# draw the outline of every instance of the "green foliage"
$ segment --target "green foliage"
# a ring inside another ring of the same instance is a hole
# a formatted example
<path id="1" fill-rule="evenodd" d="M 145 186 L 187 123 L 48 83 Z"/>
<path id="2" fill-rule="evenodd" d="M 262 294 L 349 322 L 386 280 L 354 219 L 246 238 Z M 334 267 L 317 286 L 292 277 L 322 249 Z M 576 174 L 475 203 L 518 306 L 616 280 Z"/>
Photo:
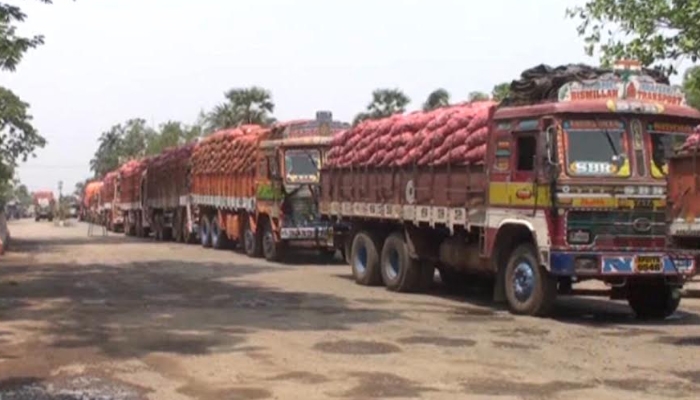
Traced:
<path id="1" fill-rule="evenodd" d="M 249 88 L 238 88 L 229 90 L 225 94 L 226 101 L 218 105 L 210 112 L 205 117 L 205 128 L 208 133 L 223 129 L 239 126 L 245 124 L 270 125 L 276 121 L 272 116 L 275 106 L 270 91 L 259 87 L 254 86 Z"/>
<path id="2" fill-rule="evenodd" d="M 687 70 L 684 75 L 683 85 L 683 89 L 687 99 L 688 105 L 700 110 L 700 67 L 692 67 Z"/>
<path id="3" fill-rule="evenodd" d="M 491 96 L 494 101 L 500 102 L 502 101 L 509 96 L 510 92 L 510 83 L 505 82 L 505 83 L 498 84 L 494 86 Z"/>
<path id="4" fill-rule="evenodd" d="M 107 173 L 116 169 L 123 163 L 129 160 L 141 158 L 158 154 L 170 147 L 175 147 L 192 141 L 201 136 L 202 130 L 200 126 L 188 126 L 176 121 L 169 121 L 163 124 L 157 129 L 148 126 L 145 120 L 136 118 L 114 126 L 102 134 L 98 140 L 99 145 L 89 165 L 97 178 L 102 177 Z"/>
<path id="5" fill-rule="evenodd" d="M 367 119 L 379 119 L 387 117 L 397 113 L 404 113 L 406 107 L 410 102 L 410 98 L 398 89 L 375 89 L 372 94 L 372 100 L 367 106 L 365 111 L 358 114 L 352 123 L 355 124 Z"/>
<path id="6" fill-rule="evenodd" d="M 655 65 L 669 74 L 677 72 L 671 62 L 688 58 L 695 62 L 700 54 L 700 2 L 696 0 L 588 0 L 585 4 L 567 10 L 568 17 L 580 20 L 577 30 L 580 36 L 584 36 L 586 53 L 590 56 L 600 51 L 602 64 L 608 66 L 617 59 L 629 58 L 638 60 L 646 66 Z"/>
<path id="7" fill-rule="evenodd" d="M 422 108 L 424 111 L 428 111 L 447 106 L 450 104 L 450 95 L 448 91 L 442 88 L 440 88 L 430 93 L 427 99 Z"/>
<path id="8" fill-rule="evenodd" d="M 471 102 L 475 102 L 489 100 L 490 96 L 486 93 L 477 91 L 474 91 L 469 93 L 468 97 L 468 101 Z"/>
<path id="9" fill-rule="evenodd" d="M 14 6 L 4 3 L 0 3 L 0 70 L 5 70 L 14 71 L 22 59 L 25 52 L 44 43 L 44 37 L 40 35 L 30 37 L 26 37 L 17 35 L 17 23 L 25 22 L 26 16 L 18 6 Z M 38 0 L 42 2 L 50 4 L 52 0 Z"/>
<path id="10" fill-rule="evenodd" d="M 32 118 L 28 111 L 29 105 L 21 100 L 14 93 L 7 89 L 0 87 L 0 163 L 8 167 L 14 167 L 18 160 L 25 161 L 31 155 L 37 147 L 43 147 L 45 144 L 45 139 L 39 135 L 31 123 Z M 13 175 L 7 175 L 11 169 L 5 168 L 0 174 L 0 179 L 9 179 Z"/>
<path id="11" fill-rule="evenodd" d="M 31 194 L 28 189 L 26 185 L 16 182 L 14 190 L 14 196 L 17 201 L 22 207 L 27 208 L 32 204 L 32 199 Z"/>

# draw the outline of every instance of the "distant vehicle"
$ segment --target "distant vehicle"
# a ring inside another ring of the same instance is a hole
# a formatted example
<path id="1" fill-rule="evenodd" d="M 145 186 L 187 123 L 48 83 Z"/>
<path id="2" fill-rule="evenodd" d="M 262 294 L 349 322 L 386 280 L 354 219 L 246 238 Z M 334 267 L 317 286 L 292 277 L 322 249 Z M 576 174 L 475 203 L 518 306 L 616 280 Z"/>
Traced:
<path id="1" fill-rule="evenodd" d="M 78 218 L 79 212 L 80 207 L 79 204 L 71 204 L 69 207 L 69 218 Z"/>
<path id="2" fill-rule="evenodd" d="M 46 219 L 49 221 L 53 221 L 54 217 L 55 209 L 56 202 L 52 191 L 39 191 L 32 194 L 34 206 L 35 214 L 35 220 L 39 221 L 42 219 Z"/>

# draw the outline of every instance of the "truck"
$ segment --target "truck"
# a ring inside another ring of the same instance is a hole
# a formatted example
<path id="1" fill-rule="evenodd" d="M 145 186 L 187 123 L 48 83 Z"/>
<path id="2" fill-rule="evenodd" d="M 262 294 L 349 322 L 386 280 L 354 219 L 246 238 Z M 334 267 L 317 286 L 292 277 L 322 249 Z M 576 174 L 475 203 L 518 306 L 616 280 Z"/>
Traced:
<path id="1" fill-rule="evenodd" d="M 116 232 L 120 231 L 123 226 L 123 219 L 121 211 L 117 206 L 116 202 L 118 199 L 116 196 L 118 172 L 117 169 L 106 174 L 102 180 L 102 184 L 100 188 L 99 201 L 98 206 L 99 222 L 107 228 L 107 230 Z"/>
<path id="2" fill-rule="evenodd" d="M 92 223 L 97 223 L 99 220 L 99 199 L 101 191 L 103 185 L 102 181 L 91 181 L 86 184 L 83 192 L 80 204 L 81 207 L 79 219 L 82 221 L 86 221 Z"/>
<path id="3" fill-rule="evenodd" d="M 186 213 L 193 218 L 198 231 L 199 240 L 204 247 L 223 248 L 238 243 L 250 257 L 263 257 L 272 261 L 281 260 L 288 249 L 305 247 L 318 250 L 328 258 L 335 253 L 332 231 L 328 222 L 321 220 L 318 207 L 320 177 L 319 172 L 332 134 L 348 127 L 345 123 L 334 121 L 330 112 L 318 112 L 315 120 L 301 120 L 277 124 L 269 128 L 249 125 L 216 133 L 199 142 L 193 150 L 191 166 L 191 212 Z"/>
<path id="4" fill-rule="evenodd" d="M 190 160 L 196 143 L 190 143 L 178 147 L 167 149 L 162 153 L 152 158 L 143 172 L 141 187 L 145 223 L 153 227 L 154 238 L 158 241 L 164 241 L 173 240 L 177 242 L 192 243 L 196 237 L 196 228 L 193 222 L 192 205 L 190 194 Z"/>
<path id="5" fill-rule="evenodd" d="M 118 207 L 120 212 L 123 216 L 123 221 L 124 231 L 127 236 L 148 237 L 150 235 L 151 227 L 150 221 L 145 210 L 143 201 L 144 187 L 144 175 L 150 161 L 150 159 L 142 159 L 138 160 L 131 160 L 120 167 L 117 173 L 116 194 L 118 201 Z"/>
<path id="6" fill-rule="evenodd" d="M 54 216 L 55 212 L 55 207 L 56 203 L 53 191 L 46 190 L 44 191 L 37 191 L 32 194 L 34 209 L 35 217 L 35 221 L 39 221 L 43 219 L 47 219 L 49 221 L 53 221 Z"/>
<path id="7" fill-rule="evenodd" d="M 467 282 L 481 276 L 493 281 L 495 301 L 505 301 L 514 314 L 548 315 L 559 292 L 569 292 L 573 284 L 588 280 L 599 280 L 609 285 L 612 298 L 625 298 L 638 318 L 665 318 L 674 312 L 680 303 L 680 287 L 696 272 L 697 256 L 667 247 L 666 194 L 667 153 L 674 140 L 685 138 L 700 121 L 700 112 L 687 106 L 681 90 L 645 71 L 635 62 L 621 62 L 612 70 L 577 68 L 567 76 L 566 69 L 540 68 L 540 77 L 530 70 L 511 85 L 511 94 L 518 102 L 489 103 L 462 105 L 432 112 L 393 116 L 384 120 L 362 124 L 334 138 L 321 178 L 321 214 L 334 225 L 335 244 L 345 255 L 357 284 L 382 285 L 399 292 L 422 291 L 430 285 L 436 268 L 443 283 Z"/>
<path id="8" fill-rule="evenodd" d="M 684 136 L 679 136 L 672 141 L 673 153 L 668 163 L 668 199 L 667 212 L 669 224 L 668 247 L 677 251 L 690 252 L 696 254 L 700 252 L 700 133 L 697 127 L 695 133 L 684 142 Z"/>

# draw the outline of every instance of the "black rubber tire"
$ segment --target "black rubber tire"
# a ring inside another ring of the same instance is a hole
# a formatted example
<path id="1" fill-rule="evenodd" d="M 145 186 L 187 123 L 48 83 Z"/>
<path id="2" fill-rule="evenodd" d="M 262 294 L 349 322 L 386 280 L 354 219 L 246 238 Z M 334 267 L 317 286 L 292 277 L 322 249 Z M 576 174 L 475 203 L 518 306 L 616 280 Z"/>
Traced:
<path id="1" fill-rule="evenodd" d="M 272 228 L 270 223 L 266 221 L 263 226 L 262 239 L 262 252 L 265 259 L 272 262 L 276 262 L 280 261 L 283 257 L 284 249 L 283 251 L 284 243 L 275 241 L 274 233 L 272 232 Z"/>
<path id="2" fill-rule="evenodd" d="M 209 248 L 212 246 L 211 229 L 211 221 L 209 216 L 205 214 L 201 216 L 200 220 L 199 229 L 199 236 L 201 245 L 205 248 Z"/>
<path id="3" fill-rule="evenodd" d="M 182 214 L 181 209 L 178 208 L 175 212 L 173 219 L 173 225 L 172 232 L 173 240 L 178 243 L 183 242 L 183 234 L 182 230 L 183 226 L 182 221 Z"/>
<path id="4" fill-rule="evenodd" d="M 382 281 L 380 266 L 379 248 L 381 247 L 380 242 L 369 232 L 364 231 L 356 234 L 353 239 L 351 249 L 350 264 L 354 278 L 357 284 L 368 286 L 376 286 L 381 285 Z"/>
<path id="5" fill-rule="evenodd" d="M 153 222 L 154 238 L 155 241 L 163 241 L 163 239 L 162 214 L 155 214 L 153 218 Z"/>
<path id="6" fill-rule="evenodd" d="M 390 235 L 385 241 L 383 245 L 380 260 L 380 268 L 383 282 L 388 289 L 397 292 L 416 292 L 421 288 L 420 281 L 422 273 L 421 262 L 410 257 L 407 244 L 402 233 L 397 232 Z"/>
<path id="7" fill-rule="evenodd" d="M 215 249 L 220 250 L 228 248 L 228 238 L 225 231 L 220 227 L 218 216 L 211 216 L 210 225 L 211 247 Z"/>
<path id="8" fill-rule="evenodd" d="M 258 258 L 262 256 L 262 244 L 261 235 L 257 234 L 260 232 L 253 232 L 247 223 L 244 231 L 243 248 L 245 252 L 249 257 L 253 257 Z"/>
<path id="9" fill-rule="evenodd" d="M 557 293 L 557 281 L 539 264 L 534 246 L 530 244 L 523 244 L 514 248 L 509 257 L 506 265 L 505 276 L 505 295 L 510 311 L 515 314 L 538 316 L 546 316 L 552 310 Z M 516 293 L 515 285 L 516 270 L 520 264 L 524 264 L 530 270 L 532 281 L 532 288 L 529 293 L 523 294 L 521 299 Z"/>
<path id="10" fill-rule="evenodd" d="M 677 309 L 681 300 L 680 294 L 661 280 L 658 281 L 630 283 L 628 289 L 628 303 L 634 312 L 637 318 L 643 320 L 661 320 L 673 314 Z"/>

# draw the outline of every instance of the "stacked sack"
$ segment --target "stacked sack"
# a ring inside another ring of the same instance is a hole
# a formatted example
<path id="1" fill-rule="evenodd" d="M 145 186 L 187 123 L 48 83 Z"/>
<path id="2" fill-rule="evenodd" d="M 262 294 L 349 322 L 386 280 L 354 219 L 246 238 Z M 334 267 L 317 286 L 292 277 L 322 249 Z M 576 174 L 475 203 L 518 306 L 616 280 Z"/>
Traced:
<path id="1" fill-rule="evenodd" d="M 334 137 L 327 157 L 326 166 L 333 168 L 341 168 L 366 166 L 377 167 L 398 167 L 415 164 L 422 166 L 428 165 L 435 166 L 453 164 L 483 163 L 486 153 L 486 144 L 488 136 L 490 117 L 496 103 L 487 101 L 442 108 L 428 112 L 416 112 L 405 115 L 397 114 L 385 119 L 364 121 L 352 129 L 338 133 Z"/>
<path id="2" fill-rule="evenodd" d="M 101 202 L 104 203 L 112 202 L 114 198 L 115 194 L 115 184 L 117 179 L 118 171 L 113 171 L 106 174 L 102 181 L 103 183 L 100 194 Z"/>
<path id="3" fill-rule="evenodd" d="M 85 192 L 83 200 L 83 206 L 87 207 L 91 206 L 97 197 L 100 192 L 103 184 L 100 180 L 95 182 L 91 182 L 87 184 L 85 188 Z"/>
<path id="4" fill-rule="evenodd" d="M 143 172 L 146 167 L 147 160 L 131 160 L 121 166 L 119 170 L 120 180 L 120 201 L 122 202 L 131 203 L 139 200 L 141 177 Z"/>
<path id="5" fill-rule="evenodd" d="M 238 128 L 220 131 L 213 134 L 200 142 L 196 145 L 192 154 L 192 171 L 193 175 L 212 174 L 232 174 L 250 172 L 254 169 L 257 144 L 260 137 L 267 133 L 268 129 L 255 125 L 245 125 Z"/>

